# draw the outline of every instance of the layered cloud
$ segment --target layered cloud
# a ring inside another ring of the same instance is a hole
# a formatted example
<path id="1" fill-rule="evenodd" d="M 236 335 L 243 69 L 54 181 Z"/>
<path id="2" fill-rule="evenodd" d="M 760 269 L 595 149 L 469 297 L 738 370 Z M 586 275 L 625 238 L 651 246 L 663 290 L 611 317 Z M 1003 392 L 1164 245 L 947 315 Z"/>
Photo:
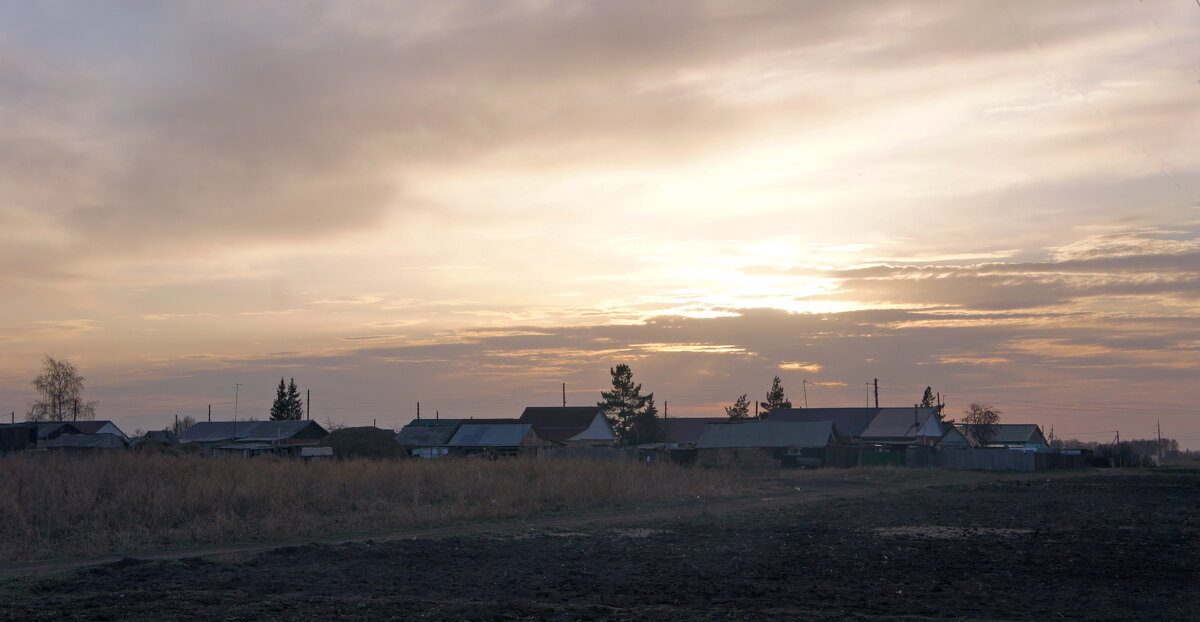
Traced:
<path id="1" fill-rule="evenodd" d="M 819 384 L 830 398 L 857 404 L 862 381 L 895 378 L 897 400 L 930 383 L 1000 401 L 1003 387 L 1029 387 L 1043 403 L 1064 403 L 1087 386 L 1139 383 L 1137 396 L 1170 411 L 1182 402 L 1165 382 L 1192 371 L 1200 259 L 1200 164 L 1194 153 L 1198 13 L 1194 5 L 1111 2 L 1062 7 L 1036 3 L 680 2 L 336 2 L 13 4 L 0 8 L 0 279 L 6 311 L 0 319 L 0 382 L 19 410 L 41 354 L 53 351 L 95 371 L 107 400 L 142 416 L 203 401 L 244 379 L 303 373 L 341 397 L 340 417 L 360 422 L 422 392 L 476 408 L 563 381 L 594 390 L 616 359 L 635 360 L 681 413 L 703 414 L 777 373 Z"/>

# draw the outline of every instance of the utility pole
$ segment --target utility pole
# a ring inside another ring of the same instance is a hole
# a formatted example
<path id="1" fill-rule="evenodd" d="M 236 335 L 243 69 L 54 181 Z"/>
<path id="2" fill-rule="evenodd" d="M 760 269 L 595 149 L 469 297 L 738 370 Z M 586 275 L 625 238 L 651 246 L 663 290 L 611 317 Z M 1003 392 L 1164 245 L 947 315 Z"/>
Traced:
<path id="1" fill-rule="evenodd" d="M 878 380 L 876 377 L 874 380 L 874 400 L 875 408 L 879 408 L 878 385 Z"/>
<path id="2" fill-rule="evenodd" d="M 311 421 L 311 389 L 306 389 L 306 410 L 307 414 L 306 415 L 307 419 Z"/>
<path id="3" fill-rule="evenodd" d="M 420 403 L 418 400 L 416 403 L 416 416 L 417 420 L 420 420 Z"/>
<path id="4" fill-rule="evenodd" d="M 664 419 L 669 417 L 669 401 L 665 400 L 664 401 L 664 409 L 663 413 Z"/>
<path id="5" fill-rule="evenodd" d="M 864 382 L 868 390 L 866 400 L 866 405 L 868 409 L 871 407 L 871 391 L 870 393 L 871 383 L 869 382 Z"/>
<path id="6" fill-rule="evenodd" d="M 1160 462 L 1162 458 L 1162 448 L 1161 425 L 1161 421 L 1160 419 L 1156 421 L 1157 435 L 1157 454 Z"/>
<path id="7" fill-rule="evenodd" d="M 10 417 L 10 423 L 14 423 L 15 425 L 15 411 L 12 411 Z"/>
<path id="8" fill-rule="evenodd" d="M 234 421 L 236 422 L 238 414 L 238 403 L 241 383 L 235 383 L 235 406 Z"/>
<path id="9" fill-rule="evenodd" d="M 208 412 L 207 421 L 210 422 L 211 422 L 211 404 L 209 404 L 208 407 Z"/>
<path id="10" fill-rule="evenodd" d="M 565 389 L 565 382 L 563 382 L 562 385 L 562 404 L 564 408 L 568 405 L 567 404 Z"/>
<path id="11" fill-rule="evenodd" d="M 806 390 L 807 380 L 802 378 L 802 389 L 804 401 L 804 407 L 808 409 L 807 395 Z"/>

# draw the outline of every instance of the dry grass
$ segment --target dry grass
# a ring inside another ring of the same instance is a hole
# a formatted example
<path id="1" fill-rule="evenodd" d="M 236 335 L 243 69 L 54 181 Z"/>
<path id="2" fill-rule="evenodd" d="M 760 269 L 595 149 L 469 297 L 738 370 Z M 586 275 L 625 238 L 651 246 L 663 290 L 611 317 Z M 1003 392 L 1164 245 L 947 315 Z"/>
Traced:
<path id="1" fill-rule="evenodd" d="M 0 458 L 0 560 L 92 556 L 111 552 L 130 553 L 165 548 L 257 542 L 387 530 L 459 521 L 491 519 L 595 508 L 639 502 L 731 495 L 746 489 L 743 475 L 729 470 L 687 469 L 668 464 L 652 465 L 615 461 L 514 459 L 494 462 L 451 459 L 431 461 L 313 461 L 206 459 L 197 457 L 122 453 L 98 456 L 20 455 Z"/>

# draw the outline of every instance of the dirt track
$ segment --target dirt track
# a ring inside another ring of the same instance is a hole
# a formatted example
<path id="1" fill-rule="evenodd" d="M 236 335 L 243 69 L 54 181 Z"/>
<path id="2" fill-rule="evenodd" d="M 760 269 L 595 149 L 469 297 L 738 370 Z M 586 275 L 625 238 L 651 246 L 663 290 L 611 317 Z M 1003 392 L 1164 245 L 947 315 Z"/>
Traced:
<path id="1" fill-rule="evenodd" d="M 847 494 L 845 487 L 820 499 L 746 499 L 704 512 L 700 506 L 654 508 L 640 514 L 612 513 L 487 525 L 439 538 L 296 546 L 223 560 L 120 561 L 55 577 L 11 579 L 0 585 L 4 619 L 274 619 L 423 617 L 433 619 L 712 619 L 933 619 L 1200 619 L 1200 522 L 1200 473 L 1164 472 L 1041 478 L 987 478 L 971 483 L 907 489 L 897 494 Z"/>

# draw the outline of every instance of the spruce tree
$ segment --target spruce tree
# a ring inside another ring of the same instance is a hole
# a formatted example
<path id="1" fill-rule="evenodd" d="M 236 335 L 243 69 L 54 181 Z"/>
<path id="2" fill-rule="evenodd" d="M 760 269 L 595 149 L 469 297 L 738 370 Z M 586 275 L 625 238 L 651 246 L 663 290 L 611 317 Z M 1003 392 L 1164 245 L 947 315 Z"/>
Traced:
<path id="1" fill-rule="evenodd" d="M 620 364 L 610 369 L 613 391 L 601 391 L 602 400 L 596 405 L 603 409 L 619 441 L 627 445 L 652 442 L 658 438 L 657 410 L 653 402 L 653 394 L 641 395 L 642 385 L 633 381 L 631 368 L 625 364 Z"/>
<path id="2" fill-rule="evenodd" d="M 287 389 L 283 377 L 281 377 L 280 382 L 277 388 L 277 392 L 270 411 L 270 420 L 287 420 L 289 417 L 289 410 Z"/>
<path id="3" fill-rule="evenodd" d="M 304 410 L 303 401 L 300 396 L 297 386 L 293 378 L 291 378 L 287 389 L 287 419 L 294 420 L 300 420 L 304 418 Z"/>
<path id="4" fill-rule="evenodd" d="M 773 409 L 790 409 L 792 406 L 791 402 L 787 399 L 779 376 L 775 376 L 773 380 L 771 388 L 766 395 L 766 400 L 762 405 L 765 410 L 764 415 L 764 419 Z"/>
<path id="5" fill-rule="evenodd" d="M 921 407 L 932 407 L 936 406 L 936 400 L 932 388 L 927 386 L 923 394 L 920 404 Z"/>
<path id="6" fill-rule="evenodd" d="M 734 403 L 732 406 L 725 407 L 725 411 L 728 417 L 732 420 L 740 420 L 749 419 L 750 415 L 749 411 L 750 405 L 747 394 L 742 394 Z"/>

